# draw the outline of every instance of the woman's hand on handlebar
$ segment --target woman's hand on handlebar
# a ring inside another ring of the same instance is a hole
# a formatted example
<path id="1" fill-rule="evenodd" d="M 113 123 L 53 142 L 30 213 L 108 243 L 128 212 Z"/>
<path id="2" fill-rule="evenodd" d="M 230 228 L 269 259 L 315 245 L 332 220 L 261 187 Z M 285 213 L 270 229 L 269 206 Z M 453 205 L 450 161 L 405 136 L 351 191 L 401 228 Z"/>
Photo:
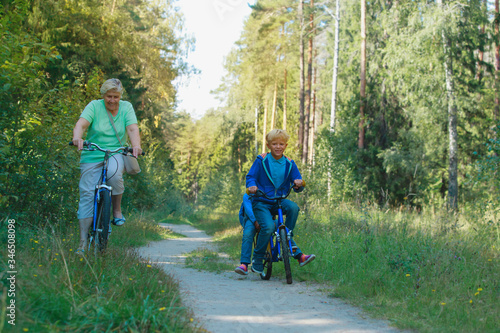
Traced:
<path id="1" fill-rule="evenodd" d="M 77 150 L 82 150 L 83 148 L 83 146 L 84 140 L 80 138 L 81 139 L 75 138 L 73 138 L 72 142 L 74 146 L 75 146 L 79 149 Z"/>
<path id="2" fill-rule="evenodd" d="M 132 155 L 136 158 L 143 153 L 143 151 L 141 147 L 132 147 Z"/>

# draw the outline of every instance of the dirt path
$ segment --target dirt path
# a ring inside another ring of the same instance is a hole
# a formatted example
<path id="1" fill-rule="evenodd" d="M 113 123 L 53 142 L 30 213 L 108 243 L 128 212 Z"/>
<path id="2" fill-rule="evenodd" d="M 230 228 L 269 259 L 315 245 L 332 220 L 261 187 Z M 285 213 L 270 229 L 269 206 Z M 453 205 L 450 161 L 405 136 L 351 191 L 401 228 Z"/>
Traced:
<path id="1" fill-rule="evenodd" d="M 329 298 L 317 290 L 318 286 L 302 282 L 295 282 L 291 285 L 286 284 L 284 277 L 273 277 L 268 281 L 263 281 L 256 273 L 251 273 L 247 276 L 242 276 L 232 272 L 218 274 L 186 268 L 183 264 L 185 258 L 184 254 L 201 247 L 214 249 L 210 237 L 203 232 L 186 225 L 161 224 L 167 228 L 188 237 L 184 238 L 154 242 L 140 249 L 141 256 L 163 266 L 164 270 L 179 281 L 184 303 L 192 309 L 196 316 L 195 320 L 205 329 L 210 332 L 298 332 L 400 332 L 383 321 L 378 321 L 364 317 L 361 311 L 338 300 Z"/>

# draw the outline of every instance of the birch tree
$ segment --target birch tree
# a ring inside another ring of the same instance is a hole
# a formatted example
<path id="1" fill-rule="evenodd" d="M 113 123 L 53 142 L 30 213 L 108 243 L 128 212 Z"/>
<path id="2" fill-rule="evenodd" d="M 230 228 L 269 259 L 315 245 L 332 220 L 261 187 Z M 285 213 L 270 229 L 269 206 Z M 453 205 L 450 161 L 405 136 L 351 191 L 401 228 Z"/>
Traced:
<path id="1" fill-rule="evenodd" d="M 365 135 L 364 120 L 365 122 L 366 86 L 366 0 L 361 0 L 361 52 L 360 75 L 360 100 L 359 125 L 358 146 L 359 150 L 364 148 Z"/>
<path id="2" fill-rule="evenodd" d="M 299 39 L 299 71 L 300 75 L 299 82 L 299 121 L 298 144 L 299 151 L 302 155 L 303 150 L 304 132 L 304 121 L 305 93 L 304 88 L 305 84 L 304 71 L 304 42 L 303 29 L 304 25 L 303 10 L 304 2 L 303 0 L 299 0 L 298 13 L 299 29 L 298 27 Z"/>
<path id="3" fill-rule="evenodd" d="M 331 107 L 330 128 L 330 132 L 335 132 L 336 108 L 337 82 L 338 72 L 339 45 L 339 38 L 340 16 L 340 0 L 336 0 L 336 15 L 331 14 L 330 9 L 326 8 L 327 10 L 333 18 L 335 22 L 335 30 L 334 53 L 334 58 L 332 80 L 332 86 Z"/>
<path id="4" fill-rule="evenodd" d="M 458 206 L 458 145 L 457 141 L 458 137 L 457 126 L 457 108 L 454 88 L 453 65 L 453 58 L 451 52 L 451 43 L 450 39 L 447 35 L 445 28 L 443 28 L 441 34 L 444 52 L 444 63 L 446 86 L 448 109 L 448 134 L 449 146 L 448 187 L 448 207 L 452 210 L 457 210 Z M 437 3 L 440 7 L 445 8 L 444 0 L 438 0 Z"/>
<path id="5" fill-rule="evenodd" d="M 305 104 L 304 127 L 304 138 L 302 154 L 302 162 L 306 163 L 308 158 L 310 124 L 311 106 L 312 83 L 313 51 L 314 23 L 314 0 L 310 0 L 309 30 L 308 33 L 308 46 L 307 69 L 307 77 L 306 81 L 307 85 L 307 89 L 305 93 Z"/>

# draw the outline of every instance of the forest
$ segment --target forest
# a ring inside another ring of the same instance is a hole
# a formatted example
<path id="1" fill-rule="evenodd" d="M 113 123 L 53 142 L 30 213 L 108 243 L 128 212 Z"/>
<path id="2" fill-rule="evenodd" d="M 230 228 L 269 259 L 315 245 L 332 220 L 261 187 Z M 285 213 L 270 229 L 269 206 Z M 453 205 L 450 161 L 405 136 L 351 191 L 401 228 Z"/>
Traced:
<path id="1" fill-rule="evenodd" d="M 173 1 L 110 0 L 106 1 L 1 1 L 1 85 L 0 187 L 2 212 L 43 223 L 53 217 L 71 219 L 76 205 L 77 154 L 66 146 L 81 111 L 90 100 L 100 98 L 98 89 L 105 78 L 116 77 L 123 81 L 126 91 L 124 99 L 132 102 L 140 121 L 141 135 L 147 155 L 141 176 L 129 178 L 128 205 L 135 209 L 179 209 L 176 205 L 189 205 L 237 208 L 245 174 L 257 153 L 265 151 L 264 134 L 272 128 L 285 128 L 292 137 L 286 154 L 299 163 L 311 186 L 307 200 L 312 204 L 330 208 L 342 202 L 365 202 L 388 208 L 411 207 L 418 211 L 430 206 L 458 213 L 471 206 L 495 209 L 499 192 L 498 157 L 499 77 L 499 39 L 498 4 L 487 0 L 435 1 L 344 1 L 324 3 L 284 0 L 255 2 L 242 34 L 225 61 L 224 83 L 214 92 L 225 106 L 207 111 L 198 121 L 176 108 L 175 79 L 197 71 L 184 61 L 195 41 L 183 32 L 183 18 Z"/>
<path id="2" fill-rule="evenodd" d="M 353 298 L 389 318 L 388 310 L 398 314 L 398 326 L 426 331 L 496 331 L 498 310 L 500 159 L 500 27 L 499 0 L 255 0 L 240 37 L 225 58 L 222 84 L 212 93 L 223 102 L 221 107 L 208 109 L 199 120 L 178 107 L 177 81 L 195 75 L 199 70 L 187 62 L 187 56 L 196 46 L 196 40 L 186 32 L 184 17 L 175 0 L 0 0 L 0 223 L 4 231 L 8 221 L 16 221 L 20 255 L 27 262 L 19 287 L 31 301 L 24 313 L 26 325 L 71 325 L 89 330 L 88 320 L 101 324 L 100 311 L 80 311 L 81 326 L 73 320 L 73 310 L 92 305 L 83 296 L 93 297 L 93 276 L 72 256 L 69 268 L 43 247 L 60 246 L 60 253 L 72 254 L 76 220 L 78 201 L 79 153 L 68 145 L 75 124 L 87 103 L 100 97 L 99 88 L 108 78 L 119 78 L 126 89 L 122 99 L 131 102 L 138 118 L 145 157 L 140 159 L 142 173 L 126 177 L 125 212 L 140 222 L 115 238 L 130 247 L 135 234 L 159 233 L 154 217 L 190 219 L 232 231 L 233 253 L 239 249 L 237 214 L 245 188 L 245 176 L 257 155 L 266 151 L 265 134 L 273 128 L 285 129 L 291 136 L 285 155 L 295 160 L 308 186 L 296 200 L 302 209 L 298 225 L 303 243 L 323 261 L 298 278 L 336 285 L 332 297 Z M 163 287 L 147 265 L 117 253 L 129 275 L 123 275 L 117 291 L 132 289 L 119 301 L 129 305 L 137 293 L 133 280 L 150 278 L 159 295 L 152 296 L 148 282 L 139 296 L 163 297 Z M 59 274 L 69 281 L 60 296 L 62 308 L 49 308 L 41 300 L 60 291 L 50 281 L 39 290 L 37 275 L 49 281 Z M 130 331 L 139 331 L 159 317 L 137 320 L 137 314 L 123 315 Z M 97 297 L 106 300 L 107 285 L 97 281 Z M 108 275 L 108 266 L 96 259 L 95 270 Z M 0 235 L 3 244 L 7 244 L 7 231 Z M 143 306 L 162 310 L 155 302 Z M 112 323 L 115 313 L 104 311 Z M 138 304 L 138 313 L 146 313 Z"/>

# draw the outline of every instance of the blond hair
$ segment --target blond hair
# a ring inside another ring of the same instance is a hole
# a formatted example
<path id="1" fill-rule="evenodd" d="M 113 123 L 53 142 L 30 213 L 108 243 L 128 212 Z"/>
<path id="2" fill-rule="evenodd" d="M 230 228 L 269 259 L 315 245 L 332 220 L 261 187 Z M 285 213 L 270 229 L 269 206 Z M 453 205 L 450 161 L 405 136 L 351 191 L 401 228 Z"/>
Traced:
<path id="1" fill-rule="evenodd" d="M 287 143 L 290 137 L 290 136 L 285 130 L 279 129 L 272 129 L 266 136 L 266 142 L 269 143 L 278 138 L 279 138 L 283 139 Z"/>
<path id="2" fill-rule="evenodd" d="M 113 78 L 105 81 L 101 87 L 100 92 L 103 97 L 108 91 L 114 90 L 122 95 L 124 90 L 122 84 L 120 80 L 115 78 Z"/>

